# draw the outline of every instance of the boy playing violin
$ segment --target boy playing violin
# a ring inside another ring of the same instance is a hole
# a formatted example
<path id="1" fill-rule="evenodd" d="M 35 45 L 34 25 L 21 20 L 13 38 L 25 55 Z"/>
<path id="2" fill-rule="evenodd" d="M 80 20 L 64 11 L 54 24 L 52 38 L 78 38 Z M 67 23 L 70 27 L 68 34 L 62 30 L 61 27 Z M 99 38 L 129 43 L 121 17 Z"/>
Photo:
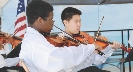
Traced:
<path id="1" fill-rule="evenodd" d="M 80 31 L 81 24 L 81 20 L 80 15 L 82 14 L 81 11 L 75 8 L 71 7 L 68 7 L 66 8 L 62 11 L 61 18 L 63 23 L 65 27 L 65 32 L 66 32 L 65 34 L 63 31 L 61 34 L 58 35 L 63 36 L 61 35 L 67 36 L 67 35 L 66 33 L 68 33 L 69 35 L 73 36 L 77 35 L 81 35 L 83 34 L 88 36 L 86 38 L 85 36 L 86 40 L 90 40 L 88 39 L 86 39 L 90 37 L 90 35 L 86 33 L 87 34 L 84 34 L 84 33 Z M 86 62 L 82 62 L 80 66 L 80 64 L 76 66 L 82 69 L 90 66 L 93 64 L 98 65 L 105 62 L 108 57 L 111 56 L 112 52 L 113 54 L 114 49 L 116 49 L 120 47 L 121 45 L 117 42 L 113 42 L 113 45 L 109 44 L 111 45 L 109 45 L 103 50 L 101 51 L 106 55 L 102 55 L 102 56 L 97 54 L 94 52 L 88 57 L 86 58 Z M 91 44 L 93 45 L 98 46 L 100 45 L 95 44 Z M 87 65 L 82 66 L 84 64 L 89 64 L 86 66 Z M 90 47 L 90 48 L 94 49 L 91 47 Z M 91 62 L 92 61 L 94 62 Z"/>
<path id="2" fill-rule="evenodd" d="M 19 53 L 19 58 L 23 60 L 27 66 L 30 72 L 76 72 L 85 67 L 90 66 L 93 62 L 94 56 L 92 55 L 96 55 L 92 52 L 94 51 L 96 47 L 92 44 L 86 44 L 88 45 L 81 44 L 78 46 L 73 46 L 65 47 L 67 46 L 61 47 L 56 47 L 50 43 L 47 39 L 43 34 L 46 33 L 50 33 L 50 32 L 52 29 L 54 23 L 53 18 L 53 6 L 48 3 L 42 0 L 36 0 L 29 3 L 26 8 L 26 12 L 28 23 L 27 31 L 26 32 L 22 41 L 20 55 Z M 119 47 L 119 45 L 117 45 L 113 48 Z M 104 56 L 103 56 L 103 57 L 107 58 Z M 91 56 L 92 58 L 89 57 Z"/>
<path id="3" fill-rule="evenodd" d="M 19 57 L 9 58 L 7 58 L 7 56 L 11 51 L 10 47 L 8 45 L 9 41 L 8 43 L 9 40 L 7 40 L 11 37 L 10 36 L 9 34 L 4 32 L 0 32 L 0 36 L 1 34 L 0 39 L 0 62 L 1 60 L 0 64 L 0 68 L 4 67 L 4 66 L 9 67 L 7 66 L 11 67 L 9 66 L 15 66 L 19 61 Z M 14 54 L 15 54 L 15 53 L 14 52 Z M 0 69 L 0 70 L 1 70 L 2 69 Z"/>

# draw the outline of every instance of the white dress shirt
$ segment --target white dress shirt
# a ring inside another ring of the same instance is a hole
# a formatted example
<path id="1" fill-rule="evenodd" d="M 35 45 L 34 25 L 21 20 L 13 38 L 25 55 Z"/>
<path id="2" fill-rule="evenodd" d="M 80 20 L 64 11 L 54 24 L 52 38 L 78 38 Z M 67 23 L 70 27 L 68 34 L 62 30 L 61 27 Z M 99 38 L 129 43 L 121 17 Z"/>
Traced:
<path id="1" fill-rule="evenodd" d="M 7 58 L 5 59 L 1 54 L 6 54 L 7 56 L 9 52 L 10 54 L 11 50 L 9 48 L 8 44 L 6 44 L 5 43 L 4 48 L 3 50 L 0 50 L 0 69 L 1 68 L 5 66 L 7 67 L 16 66 L 19 62 L 19 57 L 11 58 Z"/>
<path id="2" fill-rule="evenodd" d="M 95 53 L 94 52 L 95 48 L 94 44 L 82 45 L 82 44 L 77 47 L 73 46 L 67 47 L 56 47 L 48 42 L 46 38 L 36 30 L 30 27 L 28 27 L 24 37 L 22 41 L 21 50 L 19 55 L 20 59 L 22 59 L 24 61 L 30 72 L 76 72 L 84 68 L 92 65 L 93 64 L 100 64 L 104 62 L 107 58 L 108 57 L 112 54 L 113 50 L 113 49 L 109 47 L 102 51 L 107 55 L 105 55 L 101 56 Z"/>
<path id="3" fill-rule="evenodd" d="M 4 58 L 0 53 L 0 68 L 1 68 L 7 65 L 6 64 L 6 63 Z"/>
<path id="4" fill-rule="evenodd" d="M 0 54 L 6 54 L 7 55 L 10 51 L 11 53 L 11 50 L 9 46 L 8 47 L 8 43 L 7 42 L 4 46 L 4 47 L 1 51 L 0 49 Z"/>

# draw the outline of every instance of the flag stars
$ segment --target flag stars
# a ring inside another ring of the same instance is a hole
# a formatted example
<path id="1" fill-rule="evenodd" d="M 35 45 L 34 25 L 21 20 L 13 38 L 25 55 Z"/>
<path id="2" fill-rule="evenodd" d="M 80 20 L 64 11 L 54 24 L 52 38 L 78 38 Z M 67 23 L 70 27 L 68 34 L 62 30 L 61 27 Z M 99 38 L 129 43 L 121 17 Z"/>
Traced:
<path id="1" fill-rule="evenodd" d="M 19 0 L 18 3 L 17 14 L 22 13 L 20 12 L 25 12 L 24 0 Z"/>

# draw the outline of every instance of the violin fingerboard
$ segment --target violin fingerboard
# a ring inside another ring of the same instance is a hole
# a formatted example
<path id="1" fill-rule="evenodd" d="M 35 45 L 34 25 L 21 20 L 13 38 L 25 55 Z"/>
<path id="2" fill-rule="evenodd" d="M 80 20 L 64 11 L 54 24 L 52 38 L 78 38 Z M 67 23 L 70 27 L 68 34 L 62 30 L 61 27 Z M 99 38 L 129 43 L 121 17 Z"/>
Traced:
<path id="1" fill-rule="evenodd" d="M 112 44 L 114 44 L 112 42 L 103 40 L 99 38 L 96 39 L 96 40 L 107 43 Z"/>

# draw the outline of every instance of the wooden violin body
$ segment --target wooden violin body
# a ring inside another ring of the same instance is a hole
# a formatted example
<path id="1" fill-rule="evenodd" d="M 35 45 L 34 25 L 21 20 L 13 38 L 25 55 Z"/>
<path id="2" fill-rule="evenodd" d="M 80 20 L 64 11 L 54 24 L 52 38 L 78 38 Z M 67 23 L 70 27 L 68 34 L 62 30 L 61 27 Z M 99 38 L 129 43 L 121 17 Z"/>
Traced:
<path id="1" fill-rule="evenodd" d="M 74 42 L 70 39 L 66 37 L 61 38 L 60 36 L 59 38 L 57 34 L 54 35 L 45 35 L 43 36 L 47 39 L 48 43 L 49 41 L 51 45 L 52 44 L 56 47 L 61 47 L 68 46 L 66 47 L 71 46 L 77 46 L 78 44 Z"/>
<path id="2" fill-rule="evenodd" d="M 110 44 L 114 44 L 112 42 L 108 41 L 108 39 L 104 37 L 101 36 L 97 37 L 96 42 L 95 39 L 93 36 L 91 36 L 88 34 L 84 32 L 80 32 L 79 36 L 80 35 L 84 35 L 82 37 L 80 36 L 81 37 L 76 37 L 76 36 L 74 37 L 82 41 L 84 41 L 85 38 L 88 42 L 88 44 L 91 44 L 95 42 L 97 44 L 103 49 L 104 49 Z M 126 49 L 128 48 L 126 47 L 123 45 L 122 44 L 121 49 L 122 49 L 127 52 L 130 52 L 131 50 L 131 48 Z"/>
<path id="3" fill-rule="evenodd" d="M 22 40 L 22 38 L 15 36 L 14 36 L 10 38 L 9 42 L 12 46 L 13 50 L 19 43 L 20 45 L 20 43 Z"/>
<path id="4" fill-rule="evenodd" d="M 77 36 L 75 35 L 74 37 L 83 42 L 85 40 L 87 40 L 88 44 L 93 44 L 94 42 L 99 45 L 102 49 L 105 49 L 108 45 L 108 43 L 101 41 L 99 41 L 102 40 L 107 41 L 108 41 L 107 38 L 103 37 L 99 37 L 97 38 L 101 40 L 99 40 L 96 40 L 95 42 L 95 38 L 92 36 L 91 36 L 88 34 L 84 32 L 79 32 L 81 33 Z"/>
<path id="5" fill-rule="evenodd" d="M 2 32 L 0 32 L 0 44 L 10 43 L 12 45 L 12 49 L 14 49 L 22 40 L 22 38 L 15 36 L 8 35 L 8 37 L 6 33 Z"/>
<path id="6" fill-rule="evenodd" d="M 44 38 L 46 38 L 49 43 L 50 41 L 50 44 L 54 45 L 56 47 L 63 47 L 65 43 L 63 43 L 65 42 L 56 37 L 51 36 L 47 36 Z"/>

